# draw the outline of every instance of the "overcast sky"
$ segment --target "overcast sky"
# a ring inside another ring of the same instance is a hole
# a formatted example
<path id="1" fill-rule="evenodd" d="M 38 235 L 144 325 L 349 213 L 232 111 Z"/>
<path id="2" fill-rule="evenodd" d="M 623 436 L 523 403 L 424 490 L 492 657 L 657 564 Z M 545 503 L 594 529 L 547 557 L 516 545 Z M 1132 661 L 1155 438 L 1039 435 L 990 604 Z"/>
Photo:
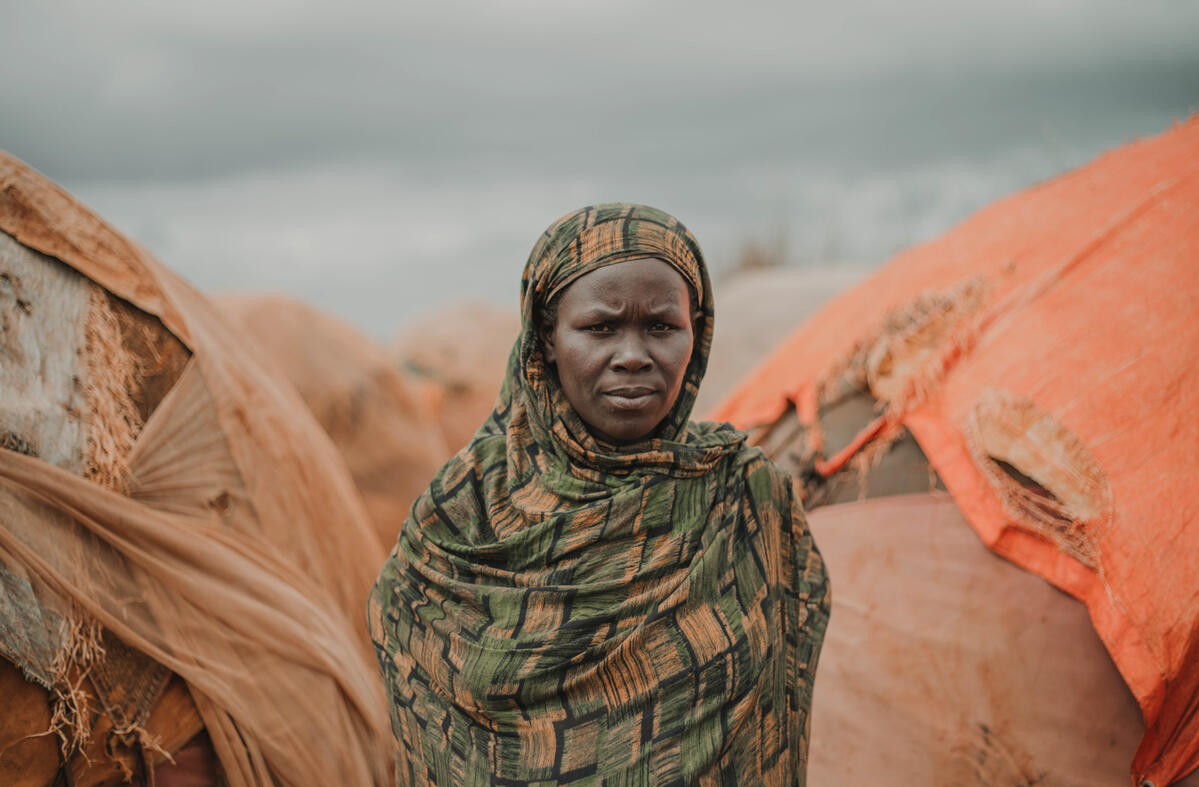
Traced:
<path id="1" fill-rule="evenodd" d="M 555 217 L 589 202 L 618 199 L 648 202 L 674 213 L 694 230 L 717 271 L 727 268 L 746 242 L 784 240 L 792 264 L 880 262 L 907 245 L 933 237 L 989 201 L 1074 166 L 1128 139 L 1153 134 L 1199 108 L 1199 4 L 1190 0 L 1011 0 L 986 6 L 957 2 L 737 2 L 494 2 L 353 4 L 237 0 L 196 3 L 0 0 L 0 146 L 60 182 L 203 289 L 268 289 L 290 292 L 339 313 L 382 339 L 422 308 L 465 296 L 514 304 L 521 265 L 536 236 Z"/>

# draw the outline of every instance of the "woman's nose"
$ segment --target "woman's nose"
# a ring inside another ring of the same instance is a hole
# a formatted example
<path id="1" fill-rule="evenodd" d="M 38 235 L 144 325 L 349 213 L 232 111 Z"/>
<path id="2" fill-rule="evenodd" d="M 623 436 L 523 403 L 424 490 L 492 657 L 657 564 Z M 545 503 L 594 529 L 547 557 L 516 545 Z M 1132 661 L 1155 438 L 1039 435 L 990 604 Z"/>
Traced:
<path id="1" fill-rule="evenodd" d="M 644 338 L 634 331 L 629 331 L 620 340 L 612 359 L 612 368 L 627 372 L 639 372 L 644 371 L 652 367 L 652 361 Z"/>

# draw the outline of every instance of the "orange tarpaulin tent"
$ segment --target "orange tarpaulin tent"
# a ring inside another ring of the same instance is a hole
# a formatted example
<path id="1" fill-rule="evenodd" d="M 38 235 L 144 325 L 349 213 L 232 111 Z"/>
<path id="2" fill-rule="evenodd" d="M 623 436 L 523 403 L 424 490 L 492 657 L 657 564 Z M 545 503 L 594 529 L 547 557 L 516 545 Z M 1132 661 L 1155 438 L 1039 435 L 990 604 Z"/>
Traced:
<path id="1" fill-rule="evenodd" d="M 1084 601 L 1096 630 L 1142 709 L 1146 730 L 1131 766 L 1134 784 L 1163 786 L 1199 767 L 1199 486 L 1194 483 L 1199 460 L 1199 200 L 1199 117 L 1154 138 L 1128 144 L 1071 173 L 990 205 L 939 239 L 901 254 L 861 285 L 835 299 L 801 326 L 711 414 L 746 428 L 777 421 L 791 406 L 800 421 L 816 429 L 820 404 L 852 378 L 878 402 L 878 415 L 846 446 L 825 446 L 818 472 L 831 473 L 907 429 L 915 437 L 975 531 L 990 548 Z"/>

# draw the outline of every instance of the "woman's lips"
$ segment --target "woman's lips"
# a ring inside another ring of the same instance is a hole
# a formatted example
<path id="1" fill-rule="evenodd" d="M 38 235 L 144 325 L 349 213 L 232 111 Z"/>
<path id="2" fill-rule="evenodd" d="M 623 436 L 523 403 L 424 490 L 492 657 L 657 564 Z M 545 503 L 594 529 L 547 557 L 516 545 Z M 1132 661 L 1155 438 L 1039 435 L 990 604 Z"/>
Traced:
<path id="1" fill-rule="evenodd" d="M 651 388 L 637 387 L 635 388 L 622 388 L 605 391 L 602 393 L 615 408 L 625 410 L 640 410 L 648 406 L 657 394 L 656 390 Z"/>

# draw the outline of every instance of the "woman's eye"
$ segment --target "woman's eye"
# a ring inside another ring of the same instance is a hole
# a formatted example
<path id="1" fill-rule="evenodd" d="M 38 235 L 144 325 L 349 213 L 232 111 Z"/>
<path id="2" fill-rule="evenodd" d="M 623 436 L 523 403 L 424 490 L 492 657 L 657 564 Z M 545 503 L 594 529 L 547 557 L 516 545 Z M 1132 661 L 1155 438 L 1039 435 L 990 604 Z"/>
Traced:
<path id="1" fill-rule="evenodd" d="M 586 331 L 594 333 L 606 333 L 610 331 L 610 327 L 606 324 L 600 324 L 589 325 L 585 329 Z"/>
<path id="2" fill-rule="evenodd" d="M 650 328 L 655 332 L 667 332 L 675 330 L 675 326 L 665 323 L 660 322 L 655 324 Z"/>

